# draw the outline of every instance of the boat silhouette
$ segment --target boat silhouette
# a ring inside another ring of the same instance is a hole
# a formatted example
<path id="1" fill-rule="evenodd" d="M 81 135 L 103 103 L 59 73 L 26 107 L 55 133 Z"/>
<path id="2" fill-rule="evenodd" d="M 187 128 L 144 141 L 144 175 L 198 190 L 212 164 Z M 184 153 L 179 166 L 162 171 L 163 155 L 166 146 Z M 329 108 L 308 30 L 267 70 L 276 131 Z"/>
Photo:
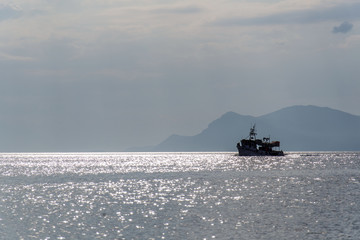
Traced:
<path id="1" fill-rule="evenodd" d="M 237 147 L 239 154 L 239 156 L 284 156 L 284 154 L 282 150 L 278 150 L 280 149 L 280 141 L 270 141 L 270 137 L 265 137 L 262 139 L 257 139 L 256 136 L 257 135 L 256 130 L 256 126 L 254 123 L 253 127 L 250 128 L 250 132 L 248 137 L 244 139 L 237 143 Z M 272 149 L 274 148 L 278 148 L 276 150 Z"/>

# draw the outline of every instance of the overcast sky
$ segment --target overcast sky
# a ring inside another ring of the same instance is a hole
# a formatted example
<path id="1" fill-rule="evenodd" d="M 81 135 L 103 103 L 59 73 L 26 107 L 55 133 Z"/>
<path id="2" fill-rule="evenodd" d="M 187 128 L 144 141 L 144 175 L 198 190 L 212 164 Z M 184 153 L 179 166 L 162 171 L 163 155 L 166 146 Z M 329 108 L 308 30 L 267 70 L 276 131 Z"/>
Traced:
<path id="1" fill-rule="evenodd" d="M 208 123 L 230 110 L 241 114 L 258 116 L 292 105 L 314 105 L 330 107 L 360 116 L 360 64 L 360 2 L 356 0 L 220 0 L 216 1 L 140 0 L 77 0 L 18 0 L 14 1 L 0 1 L 0 67 L 1 71 L 0 92 L 0 151 L 120 151 L 131 146 L 155 145 L 173 133 L 184 135 L 193 135 L 204 129 Z"/>

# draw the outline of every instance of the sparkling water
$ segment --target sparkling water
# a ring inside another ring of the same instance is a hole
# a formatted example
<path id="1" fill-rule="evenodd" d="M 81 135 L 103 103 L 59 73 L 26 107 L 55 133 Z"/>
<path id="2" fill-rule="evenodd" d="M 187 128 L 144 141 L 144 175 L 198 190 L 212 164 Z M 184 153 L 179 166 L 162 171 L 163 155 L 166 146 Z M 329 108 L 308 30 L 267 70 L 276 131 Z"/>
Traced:
<path id="1" fill-rule="evenodd" d="M 292 152 L 283 157 L 240 157 L 232 153 L 24 153 L 18 154 L 6 153 L 0 154 L 0 239 L 200 239 L 360 239 L 360 152 Z"/>

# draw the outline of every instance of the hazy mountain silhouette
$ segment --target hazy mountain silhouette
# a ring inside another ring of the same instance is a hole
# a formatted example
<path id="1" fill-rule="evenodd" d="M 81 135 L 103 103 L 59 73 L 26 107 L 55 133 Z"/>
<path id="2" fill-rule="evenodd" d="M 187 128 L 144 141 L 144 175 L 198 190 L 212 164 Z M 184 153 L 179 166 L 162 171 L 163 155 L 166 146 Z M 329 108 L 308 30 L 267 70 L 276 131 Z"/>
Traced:
<path id="1" fill-rule="evenodd" d="M 236 144 L 239 140 L 248 136 L 249 130 L 252 124 L 256 124 L 258 136 L 260 138 L 270 136 L 272 140 L 277 140 L 281 141 L 281 149 L 289 151 L 345 151 L 360 150 L 360 116 L 353 115 L 340 111 L 324 107 L 308 106 L 291 106 L 272 113 L 257 117 L 247 116 L 242 115 L 232 112 L 228 112 L 209 124 L 207 128 L 197 135 L 189 136 L 172 135 L 157 146 L 140 149 L 131 149 L 141 151 L 236 151 Z"/>

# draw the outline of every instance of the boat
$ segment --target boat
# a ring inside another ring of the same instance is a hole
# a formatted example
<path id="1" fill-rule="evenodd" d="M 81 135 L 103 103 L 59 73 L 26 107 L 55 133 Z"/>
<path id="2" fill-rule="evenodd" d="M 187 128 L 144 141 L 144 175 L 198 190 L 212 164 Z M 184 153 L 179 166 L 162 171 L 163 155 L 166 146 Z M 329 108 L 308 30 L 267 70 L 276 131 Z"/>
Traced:
<path id="1" fill-rule="evenodd" d="M 265 137 L 261 140 L 256 138 L 257 132 L 256 134 L 255 124 L 250 128 L 250 132 L 249 135 L 246 139 L 242 139 L 241 141 L 237 143 L 237 147 L 239 154 L 239 156 L 284 156 L 284 152 L 280 149 L 280 141 L 270 141 L 270 137 Z M 272 149 L 276 147 L 276 150 Z"/>

